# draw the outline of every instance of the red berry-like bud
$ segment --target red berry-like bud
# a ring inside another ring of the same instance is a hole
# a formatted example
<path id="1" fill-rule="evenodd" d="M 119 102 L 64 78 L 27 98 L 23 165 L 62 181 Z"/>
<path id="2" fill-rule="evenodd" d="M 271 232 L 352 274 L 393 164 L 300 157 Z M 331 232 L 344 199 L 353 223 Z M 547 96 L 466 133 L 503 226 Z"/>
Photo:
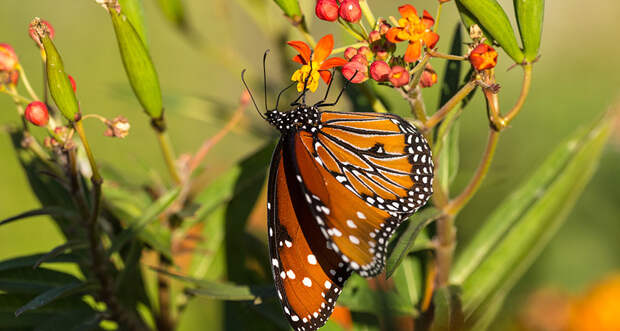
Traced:
<path id="1" fill-rule="evenodd" d="M 365 57 L 367 61 L 371 61 L 372 60 L 374 56 L 369 47 L 365 46 L 360 46 L 362 47 L 358 48 L 357 54 Z"/>
<path id="2" fill-rule="evenodd" d="M 365 66 L 368 66 L 368 61 L 364 55 L 358 54 L 357 54 L 349 61 L 352 62 L 358 62 Z"/>
<path id="3" fill-rule="evenodd" d="M 373 30 L 369 35 L 369 41 L 372 43 L 381 39 L 381 33 L 379 31 Z"/>
<path id="4" fill-rule="evenodd" d="M 338 10 L 339 12 L 338 4 L 336 0 L 318 0 L 315 8 L 315 12 L 318 18 L 327 21 L 334 21 L 338 19 Z"/>
<path id="5" fill-rule="evenodd" d="M 409 83 L 410 76 L 409 73 L 404 67 L 400 66 L 394 66 L 391 71 L 389 75 L 389 80 L 395 88 L 396 87 L 400 87 L 405 85 Z"/>
<path id="6" fill-rule="evenodd" d="M 341 70 L 344 77 L 352 83 L 360 83 L 366 81 L 368 78 L 368 68 L 367 64 L 364 64 L 359 61 L 353 60 L 343 66 Z M 360 57 L 363 58 L 361 55 L 355 55 Z"/>
<path id="7" fill-rule="evenodd" d="M 76 87 L 76 83 L 74 79 L 71 75 L 68 75 L 68 78 L 72 86 L 74 93 L 75 93 L 77 88 Z"/>
<path id="8" fill-rule="evenodd" d="M 497 60 L 498 55 L 494 48 L 484 43 L 479 45 L 472 50 L 469 56 L 469 60 L 476 70 L 480 71 L 483 70 L 490 69 L 496 66 Z"/>
<path id="9" fill-rule="evenodd" d="M 371 64 L 370 69 L 370 74 L 373 79 L 379 82 L 383 82 L 388 80 L 390 75 L 391 69 L 387 63 L 383 61 L 375 61 Z"/>
<path id="10" fill-rule="evenodd" d="M 16 54 L 13 48 L 9 44 L 1 43 L 0 46 L 0 71 L 13 71 L 17 69 L 19 62 Z"/>
<path id="11" fill-rule="evenodd" d="M 390 29 L 391 27 L 391 25 L 387 23 L 381 23 L 380 26 L 379 31 L 381 35 L 383 35 L 387 33 Z"/>
<path id="12" fill-rule="evenodd" d="M 359 0 L 343 0 L 340 5 L 339 16 L 343 19 L 348 22 L 354 23 L 359 21 L 361 17 L 362 11 L 361 13 L 361 8 L 359 4 Z"/>
<path id="13" fill-rule="evenodd" d="M 356 55 L 357 55 L 357 49 L 356 49 L 353 47 L 349 47 L 345 49 L 344 54 L 345 59 L 350 60 Z"/>
<path id="14" fill-rule="evenodd" d="M 34 22 L 34 21 L 30 23 L 29 28 L 29 34 L 32 39 L 42 48 L 43 47 L 40 40 L 38 35 L 35 29 Z M 40 20 L 47 30 L 50 38 L 53 39 L 54 35 L 55 35 L 54 29 L 51 24 L 47 21 L 43 20 Z"/>
<path id="15" fill-rule="evenodd" d="M 36 101 L 29 103 L 25 110 L 25 118 L 30 122 L 35 125 L 39 126 L 43 126 L 47 125 L 49 119 L 49 115 L 47 107 L 45 104 L 39 101 Z"/>
<path id="16" fill-rule="evenodd" d="M 436 83 L 437 81 L 437 75 L 436 73 L 430 64 L 427 64 L 421 76 L 419 84 L 422 88 L 426 88 L 430 87 Z"/>

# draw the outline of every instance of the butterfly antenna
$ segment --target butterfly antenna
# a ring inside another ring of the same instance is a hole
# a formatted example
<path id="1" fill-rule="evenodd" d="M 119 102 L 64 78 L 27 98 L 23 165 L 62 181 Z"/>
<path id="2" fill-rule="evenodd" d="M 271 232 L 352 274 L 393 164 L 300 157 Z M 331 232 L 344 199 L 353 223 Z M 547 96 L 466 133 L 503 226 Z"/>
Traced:
<path id="1" fill-rule="evenodd" d="M 266 118 L 264 114 L 260 111 L 250 90 L 245 80 L 244 75 L 246 71 L 246 69 L 243 69 L 241 74 L 241 78 L 244 85 L 250 96 L 256 110 L 261 117 L 266 120 Z"/>
<path id="2" fill-rule="evenodd" d="M 267 111 L 269 109 L 267 105 L 268 104 L 267 97 L 267 87 L 266 68 L 266 60 L 267 56 L 270 51 L 271 50 L 267 49 L 264 54 L 263 59 L 263 73 L 264 93 L 264 97 L 265 111 Z"/>

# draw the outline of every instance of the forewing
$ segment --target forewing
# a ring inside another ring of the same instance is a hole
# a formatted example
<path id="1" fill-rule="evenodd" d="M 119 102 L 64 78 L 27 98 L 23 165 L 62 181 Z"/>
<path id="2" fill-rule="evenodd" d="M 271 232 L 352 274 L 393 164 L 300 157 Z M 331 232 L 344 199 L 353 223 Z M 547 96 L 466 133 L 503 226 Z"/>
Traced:
<path id="1" fill-rule="evenodd" d="M 272 272 L 277 292 L 287 319 L 295 330 L 316 330 L 324 324 L 331 313 L 345 281 L 351 275 L 347 265 L 331 247 L 326 239 L 321 233 L 297 180 L 293 160 L 294 155 L 290 154 L 286 137 L 283 137 L 274 154 L 270 170 L 268 193 L 268 231 Z"/>

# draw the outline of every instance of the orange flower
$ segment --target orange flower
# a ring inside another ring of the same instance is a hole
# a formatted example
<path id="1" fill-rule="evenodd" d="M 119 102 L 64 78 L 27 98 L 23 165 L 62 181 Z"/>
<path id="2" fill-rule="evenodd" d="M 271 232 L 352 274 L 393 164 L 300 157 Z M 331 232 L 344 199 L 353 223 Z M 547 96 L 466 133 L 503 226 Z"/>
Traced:
<path id="1" fill-rule="evenodd" d="M 411 5 L 407 4 L 398 8 L 403 18 L 398 20 L 398 27 L 392 27 L 387 33 L 385 38 L 394 43 L 405 41 L 409 41 L 409 45 L 406 51 L 404 59 L 407 62 L 414 62 L 418 60 L 421 54 L 423 44 L 432 49 L 439 39 L 439 35 L 429 29 L 434 25 L 434 20 L 425 9 L 422 18 L 418 17 L 416 9 Z"/>
<path id="2" fill-rule="evenodd" d="M 347 63 L 345 59 L 337 57 L 327 59 L 333 50 L 334 42 L 332 34 L 328 34 L 319 40 L 313 53 L 307 44 L 301 41 L 291 41 L 287 44 L 296 49 L 300 53 L 293 58 L 293 61 L 300 63 L 303 66 L 292 75 L 291 80 L 298 82 L 297 89 L 299 92 L 303 91 L 305 80 L 309 77 L 306 88 L 313 92 L 317 89 L 319 82 L 319 75 L 327 84 L 331 79 L 331 73 L 328 69 L 341 66 Z"/>
<path id="3" fill-rule="evenodd" d="M 494 48 L 484 43 L 479 45 L 473 49 L 469 56 L 469 60 L 476 70 L 480 71 L 483 70 L 490 69 L 496 66 L 497 60 L 498 55 Z"/>

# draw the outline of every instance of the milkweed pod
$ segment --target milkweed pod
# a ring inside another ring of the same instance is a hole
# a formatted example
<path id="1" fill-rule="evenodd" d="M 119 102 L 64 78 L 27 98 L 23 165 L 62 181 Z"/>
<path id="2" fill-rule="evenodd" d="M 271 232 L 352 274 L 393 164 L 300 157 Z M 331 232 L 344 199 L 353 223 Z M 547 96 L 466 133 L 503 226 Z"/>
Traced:
<path id="1" fill-rule="evenodd" d="M 544 14 L 544 0 L 513 0 L 519 29 L 524 49 L 525 57 L 526 61 L 532 61 L 537 57 L 540 48 L 542 29 Z"/>
<path id="2" fill-rule="evenodd" d="M 144 110 L 151 118 L 161 118 L 163 111 L 161 92 L 157 73 L 144 43 L 126 16 L 116 10 L 108 10 L 111 17 L 125 70 L 133 90 Z"/>
<path id="3" fill-rule="evenodd" d="M 290 18 L 294 23 L 302 23 L 303 19 L 303 15 L 300 8 L 298 0 L 273 0 L 282 10 L 286 16 Z"/>
<path id="4" fill-rule="evenodd" d="M 31 24 L 34 28 L 40 40 L 46 55 L 46 63 L 47 81 L 51 95 L 63 116 L 70 121 L 75 121 L 77 116 L 79 116 L 79 106 L 72 86 L 67 74 L 64 70 L 64 65 L 61 57 L 50 37 L 47 25 L 43 23 L 41 19 L 35 18 Z"/>
<path id="5" fill-rule="evenodd" d="M 505 12 L 496 0 L 456 0 L 457 4 L 460 4 L 459 8 L 465 8 L 474 17 L 477 22 L 505 51 L 516 63 L 521 63 L 524 59 L 524 55 L 517 42 L 513 29 Z"/>

